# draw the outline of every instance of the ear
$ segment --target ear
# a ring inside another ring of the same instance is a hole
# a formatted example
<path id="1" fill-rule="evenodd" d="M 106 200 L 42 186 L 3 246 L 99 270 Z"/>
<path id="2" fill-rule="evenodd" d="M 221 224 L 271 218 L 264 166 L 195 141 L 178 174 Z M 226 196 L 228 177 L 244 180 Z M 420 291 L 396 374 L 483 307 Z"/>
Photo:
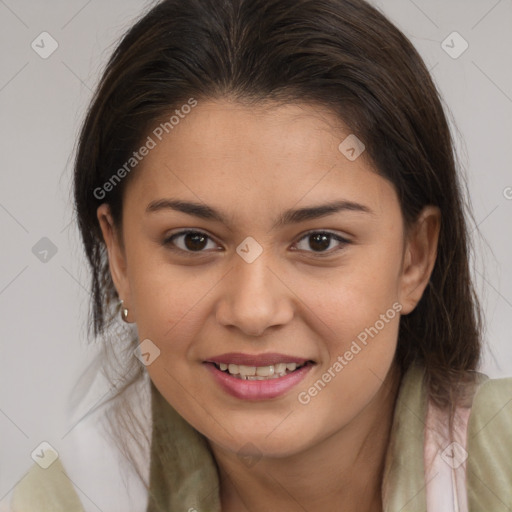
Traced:
<path id="1" fill-rule="evenodd" d="M 123 243 L 119 232 L 113 221 L 109 205 L 105 203 L 98 207 L 97 212 L 97 216 L 106 246 L 108 255 L 110 273 L 119 297 L 123 300 L 123 306 L 130 310 L 130 291 L 128 278 L 126 269 L 127 269 L 125 252 Z"/>
<path id="2" fill-rule="evenodd" d="M 413 311 L 420 300 L 429 281 L 436 259 L 441 220 L 440 209 L 434 206 L 428 206 L 423 209 L 414 225 L 410 229 L 405 242 L 405 249 L 402 269 L 399 300 L 403 307 L 400 313 L 404 315 Z"/>

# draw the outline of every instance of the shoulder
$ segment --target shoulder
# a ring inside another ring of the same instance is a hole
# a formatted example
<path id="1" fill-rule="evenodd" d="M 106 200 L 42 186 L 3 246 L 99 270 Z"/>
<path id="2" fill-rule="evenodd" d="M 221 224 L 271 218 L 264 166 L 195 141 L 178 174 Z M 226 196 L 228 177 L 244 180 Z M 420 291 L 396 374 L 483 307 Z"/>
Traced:
<path id="1" fill-rule="evenodd" d="M 474 397 L 472 411 L 469 422 L 469 427 L 474 429 L 480 426 L 479 430 L 484 429 L 492 421 L 495 425 L 502 424 L 509 424 L 512 420 L 512 377 L 507 378 L 493 379 L 486 379 L 479 387 Z M 481 423 L 485 421 L 485 426 Z M 478 433 L 474 432 L 475 436 Z"/>
<path id="2" fill-rule="evenodd" d="M 11 501 L 11 508 L 12 512 L 46 512 L 50 510 L 53 512 L 84 512 L 84 509 L 74 488 L 59 458 L 57 458 L 50 466 L 44 469 L 36 463 L 33 464 L 25 475 L 19 482 L 14 489 Z"/>
<path id="3" fill-rule="evenodd" d="M 512 378 L 502 378 L 500 379 L 487 379 L 479 387 L 474 397 L 471 413 L 469 418 L 467 436 L 467 467 L 468 499 L 471 510 L 492 510 L 497 512 L 509 510 L 512 505 Z"/>

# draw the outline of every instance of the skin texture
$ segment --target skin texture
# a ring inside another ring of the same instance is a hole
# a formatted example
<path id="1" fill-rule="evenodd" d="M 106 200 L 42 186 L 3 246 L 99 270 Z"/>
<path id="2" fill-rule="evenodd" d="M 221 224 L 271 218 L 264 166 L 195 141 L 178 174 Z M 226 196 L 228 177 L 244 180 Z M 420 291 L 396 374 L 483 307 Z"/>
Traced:
<path id="1" fill-rule="evenodd" d="M 193 426 L 208 438 L 220 471 L 223 512 L 283 510 L 380 511 L 382 470 L 400 377 L 393 364 L 400 314 L 409 314 L 422 296 L 435 262 L 440 219 L 438 208 L 427 207 L 405 236 L 400 206 L 393 185 L 374 171 L 364 153 L 352 162 L 337 149 L 350 132 L 331 112 L 310 104 L 249 106 L 221 99 L 200 102 L 141 162 L 127 184 L 124 197 L 122 231 L 114 227 L 107 203 L 98 208 L 98 217 L 107 246 L 111 273 L 117 290 L 129 311 L 128 320 L 136 323 L 140 341 L 149 337 L 162 353 L 147 369 L 152 380 L 169 403 Z M 270 400 L 246 401 L 227 395 L 216 383 L 202 361 L 227 352 L 255 354 L 277 352 L 311 359 L 316 363 L 304 380 L 284 395 Z M 358 335 L 381 319 L 394 304 L 402 308 L 367 343 L 307 404 L 299 403 L 298 394 L 307 390 L 348 350 Z M 337 201 L 346 200 L 364 205 L 373 212 L 345 211 L 273 229 L 273 220 L 284 211 Z M 146 213 L 147 204 L 164 197 L 204 203 L 224 213 L 229 224 L 203 219 L 169 209 Z M 235 250 L 248 235 L 256 240 L 264 252 L 249 264 Z M 176 251 L 163 241 L 185 229 L 198 230 L 210 236 L 200 244 L 184 236 L 174 239 Z M 306 232 L 328 231 L 349 240 L 347 244 L 328 238 L 322 250 Z M 237 456 L 241 447 L 252 463 Z"/>

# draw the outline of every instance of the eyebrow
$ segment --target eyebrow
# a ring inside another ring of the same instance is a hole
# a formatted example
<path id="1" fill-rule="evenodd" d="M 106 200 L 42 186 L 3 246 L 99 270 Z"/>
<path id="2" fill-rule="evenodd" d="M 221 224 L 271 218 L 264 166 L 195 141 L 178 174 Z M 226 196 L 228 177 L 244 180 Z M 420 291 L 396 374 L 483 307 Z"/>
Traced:
<path id="1" fill-rule="evenodd" d="M 372 215 L 376 215 L 369 207 L 352 201 L 340 200 L 319 205 L 295 209 L 289 209 L 282 213 L 274 222 L 272 229 L 323 217 L 344 211 L 358 212 Z M 202 219 L 218 221 L 229 226 L 230 223 L 226 215 L 215 209 L 205 204 L 175 199 L 161 199 L 150 202 L 146 209 L 146 213 L 151 213 L 168 209 L 181 212 L 190 215 L 198 217 Z"/>

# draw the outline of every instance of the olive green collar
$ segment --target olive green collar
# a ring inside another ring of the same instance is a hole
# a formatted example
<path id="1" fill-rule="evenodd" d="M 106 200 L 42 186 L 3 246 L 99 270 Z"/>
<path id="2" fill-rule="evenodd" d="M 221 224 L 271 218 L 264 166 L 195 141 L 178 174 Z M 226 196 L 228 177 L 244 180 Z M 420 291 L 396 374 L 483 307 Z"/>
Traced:
<path id="1" fill-rule="evenodd" d="M 425 370 L 423 366 L 416 364 L 412 364 L 403 376 L 396 403 L 390 439 L 386 456 L 382 487 L 383 505 L 384 512 L 406 511 L 411 512 L 424 512 L 426 508 L 426 498 L 424 472 L 424 436 L 427 406 L 426 388 L 423 383 Z"/>

